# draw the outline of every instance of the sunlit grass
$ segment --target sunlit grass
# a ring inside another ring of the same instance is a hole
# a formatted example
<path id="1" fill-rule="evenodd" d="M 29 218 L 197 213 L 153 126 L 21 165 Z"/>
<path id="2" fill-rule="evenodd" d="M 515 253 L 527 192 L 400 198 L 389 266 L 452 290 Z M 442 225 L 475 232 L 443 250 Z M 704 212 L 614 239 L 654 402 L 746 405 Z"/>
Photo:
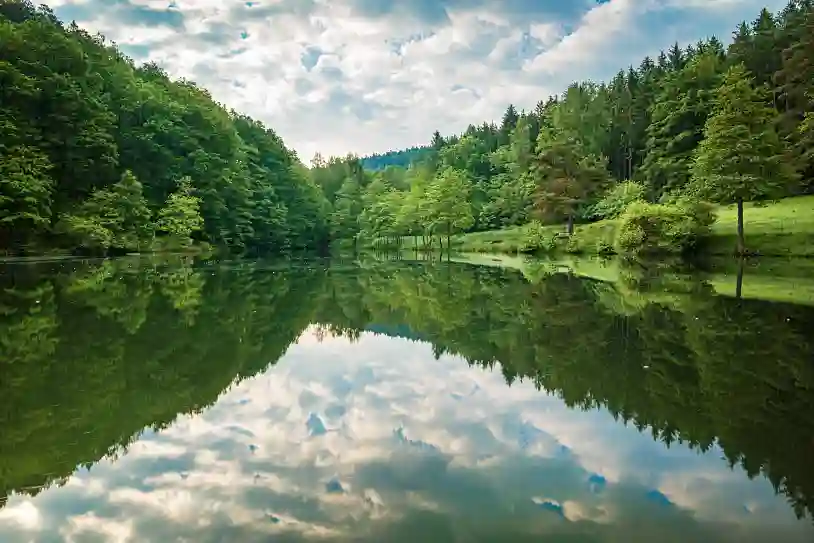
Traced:
<path id="1" fill-rule="evenodd" d="M 748 249 L 762 255 L 781 256 L 814 256 L 814 196 L 800 196 L 767 203 L 763 205 L 747 204 L 745 208 L 745 236 Z M 525 226 L 516 226 L 502 229 L 459 235 L 452 240 L 455 250 L 469 252 L 514 254 L 523 251 L 526 237 Z M 718 207 L 717 219 L 712 228 L 712 234 L 703 252 L 710 254 L 733 255 L 736 245 L 737 211 L 735 205 Z M 594 223 L 576 226 L 575 233 L 585 253 L 591 253 L 600 241 L 612 240 L 616 227 L 616 221 L 606 220 Z M 559 224 L 545 227 L 552 236 L 565 230 Z"/>

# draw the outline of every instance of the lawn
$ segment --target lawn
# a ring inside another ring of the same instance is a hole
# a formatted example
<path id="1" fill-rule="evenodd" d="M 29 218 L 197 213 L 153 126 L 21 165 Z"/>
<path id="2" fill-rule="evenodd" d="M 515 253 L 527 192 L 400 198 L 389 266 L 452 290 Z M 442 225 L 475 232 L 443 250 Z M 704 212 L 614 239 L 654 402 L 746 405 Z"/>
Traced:
<path id="1" fill-rule="evenodd" d="M 781 256 L 814 256 L 814 195 L 789 198 L 761 205 L 747 204 L 744 211 L 746 244 L 748 249 L 762 255 Z M 503 229 L 459 235 L 453 239 L 453 247 L 459 251 L 472 252 L 517 253 L 523 249 L 525 238 L 525 227 L 517 226 Z M 712 228 L 712 233 L 704 252 L 708 254 L 732 254 L 736 245 L 737 212 L 734 206 L 720 206 L 717 211 L 717 219 Z M 612 244 L 617 223 L 611 219 L 577 226 L 575 232 L 579 247 L 585 253 L 593 253 L 600 242 Z M 546 226 L 552 234 L 565 231 L 562 225 Z"/>
<path id="2" fill-rule="evenodd" d="M 751 260 L 745 264 L 743 273 L 742 298 L 814 306 L 814 261 L 800 259 L 767 258 Z M 601 259 L 594 257 L 566 256 L 555 260 L 540 260 L 530 256 L 488 255 L 480 253 L 463 253 L 451 258 L 455 262 L 517 270 L 532 282 L 538 272 L 537 268 L 543 266 L 550 272 L 567 273 L 612 284 L 621 292 L 628 291 L 622 285 L 623 268 L 618 259 Z M 736 297 L 737 265 L 730 259 L 720 260 L 720 265 L 707 272 L 697 272 L 696 279 L 708 283 L 718 295 Z M 694 275 L 677 273 L 675 277 L 689 279 Z"/>
<path id="3" fill-rule="evenodd" d="M 744 210 L 744 229 L 746 245 L 749 250 L 756 251 L 760 254 L 776 256 L 814 256 L 814 196 L 800 196 L 782 200 L 762 206 L 747 204 Z M 735 205 L 719 208 L 717 221 L 713 226 L 708 252 L 715 254 L 730 254 L 736 244 L 737 212 Z"/>

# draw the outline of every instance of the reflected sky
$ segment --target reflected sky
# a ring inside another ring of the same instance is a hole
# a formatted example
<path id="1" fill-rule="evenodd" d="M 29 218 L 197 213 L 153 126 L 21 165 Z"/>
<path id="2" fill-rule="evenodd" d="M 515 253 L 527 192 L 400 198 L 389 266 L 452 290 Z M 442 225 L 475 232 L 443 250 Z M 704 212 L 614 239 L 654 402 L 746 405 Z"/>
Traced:
<path id="1" fill-rule="evenodd" d="M 681 444 L 667 447 L 600 410 L 584 412 L 567 408 L 561 400 L 520 381 L 508 388 L 500 372 L 471 367 L 461 358 L 445 355 L 436 360 L 431 345 L 365 332 L 358 341 L 322 336 L 310 328 L 275 366 L 224 391 L 218 401 L 200 415 L 183 416 L 165 430 L 145 432 L 125 453 L 78 470 L 62 487 L 53 487 L 32 498 L 13 494 L 0 512 L 0 542 L 54 541 L 300 541 L 304 540 L 405 541 L 535 541 L 545 535 L 552 541 L 666 541 L 811 542 L 814 534 L 810 520 L 798 521 L 782 496 L 777 496 L 763 476 L 750 481 L 741 468 L 730 469 L 717 447 L 704 455 Z"/>

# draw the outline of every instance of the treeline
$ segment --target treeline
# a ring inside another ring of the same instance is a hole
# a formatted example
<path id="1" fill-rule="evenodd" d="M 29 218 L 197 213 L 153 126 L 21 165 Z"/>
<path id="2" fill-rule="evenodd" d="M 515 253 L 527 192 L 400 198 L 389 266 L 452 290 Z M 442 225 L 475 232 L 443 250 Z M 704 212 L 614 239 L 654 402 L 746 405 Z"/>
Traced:
<path id="1" fill-rule="evenodd" d="M 73 24 L 63 25 L 45 5 L 35 9 L 29 0 L 8 0 L 0 3 L 0 251 L 23 253 L 58 247 L 93 252 L 147 250 L 188 246 L 190 239 L 235 251 L 269 251 L 320 246 L 326 239 L 327 202 L 297 157 L 272 130 L 215 102 L 207 91 L 186 80 L 173 81 L 156 64 L 137 66 L 100 35 L 91 35 Z"/>
<path id="2" fill-rule="evenodd" d="M 375 171 L 381 170 L 393 166 L 406 168 L 425 159 L 431 153 L 432 149 L 426 146 L 416 146 L 405 149 L 390 151 L 383 153 L 376 153 L 366 156 L 361 159 L 362 164 L 365 169 Z"/>
<path id="3" fill-rule="evenodd" d="M 432 152 L 423 162 L 406 168 L 363 175 L 353 173 L 359 161 L 353 157 L 332 160 L 314 175 L 321 186 L 341 187 L 325 193 L 334 206 L 331 226 L 334 237 L 398 238 L 405 235 L 444 235 L 458 231 L 477 231 L 524 224 L 532 220 L 567 223 L 570 234 L 574 223 L 620 216 L 631 202 L 650 204 L 633 209 L 633 238 L 642 235 L 635 221 L 675 225 L 697 216 L 697 209 L 686 210 L 688 200 L 728 204 L 814 192 L 814 3 L 810 0 L 793 0 L 777 16 L 764 9 L 752 23 L 739 25 L 728 47 L 714 37 L 682 49 L 677 44 L 654 59 L 645 57 L 639 66 L 620 71 L 609 83 L 575 82 L 562 94 L 539 102 L 532 111 L 519 111 L 510 104 L 499 124 L 471 125 L 463 134 L 444 138 L 436 131 L 429 146 Z M 459 205 L 454 210 L 434 200 L 452 180 Z"/>
<path id="4" fill-rule="evenodd" d="M 178 249 L 194 243 L 240 252 L 269 252 L 324 247 L 330 240 L 354 240 L 399 245 L 406 234 L 449 246 L 452 234 L 526 224 L 532 219 L 572 224 L 627 214 L 618 245 L 637 251 L 649 243 L 645 226 L 655 224 L 656 235 L 681 234 L 665 245 L 689 246 L 710 219 L 694 202 L 737 203 L 814 191 L 814 2 L 794 0 L 777 16 L 763 10 L 753 23 L 740 25 L 727 49 L 715 37 L 684 49 L 677 45 L 604 83 L 581 82 L 523 112 L 510 105 L 500 122 L 470 126 L 462 135 L 444 137 L 436 131 L 429 145 L 372 157 L 316 158 L 309 171 L 272 130 L 215 102 L 207 92 L 188 80 L 173 81 L 156 64 L 136 65 L 103 37 L 60 22 L 48 7 L 34 8 L 29 0 L 6 0 L 0 9 L 0 252 L 35 253 L 51 249 L 98 253 Z M 392 165 L 406 159 L 408 167 Z"/>

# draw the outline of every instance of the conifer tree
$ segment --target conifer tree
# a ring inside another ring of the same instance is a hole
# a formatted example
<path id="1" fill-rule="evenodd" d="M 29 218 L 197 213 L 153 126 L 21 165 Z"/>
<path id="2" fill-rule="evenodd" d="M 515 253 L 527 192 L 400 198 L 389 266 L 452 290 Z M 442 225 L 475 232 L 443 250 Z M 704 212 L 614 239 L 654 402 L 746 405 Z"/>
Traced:
<path id="1" fill-rule="evenodd" d="M 697 148 L 692 169 L 692 185 L 699 195 L 719 203 L 736 203 L 738 212 L 737 241 L 737 253 L 745 254 L 743 201 L 757 200 L 775 197 L 788 193 L 796 180 L 796 174 L 790 162 L 786 146 L 773 127 L 775 110 L 767 105 L 765 93 L 754 87 L 754 81 L 742 63 L 729 69 L 725 75 L 721 86 L 717 89 L 714 109 L 704 128 L 704 139 Z"/>

